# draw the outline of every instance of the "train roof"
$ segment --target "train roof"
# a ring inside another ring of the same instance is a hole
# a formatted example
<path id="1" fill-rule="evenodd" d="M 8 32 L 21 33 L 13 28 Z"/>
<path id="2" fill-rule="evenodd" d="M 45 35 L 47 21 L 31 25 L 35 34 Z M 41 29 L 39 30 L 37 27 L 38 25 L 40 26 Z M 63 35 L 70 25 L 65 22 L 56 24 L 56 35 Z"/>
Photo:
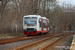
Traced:
<path id="1" fill-rule="evenodd" d="M 45 17 L 41 17 L 44 19 L 49 20 L 49 19 Z"/>
<path id="2" fill-rule="evenodd" d="M 41 17 L 44 19 L 46 19 L 46 17 Z"/>
<path id="3" fill-rule="evenodd" d="M 25 15 L 27 16 L 23 16 L 26 17 L 42 17 L 39 15 Z"/>

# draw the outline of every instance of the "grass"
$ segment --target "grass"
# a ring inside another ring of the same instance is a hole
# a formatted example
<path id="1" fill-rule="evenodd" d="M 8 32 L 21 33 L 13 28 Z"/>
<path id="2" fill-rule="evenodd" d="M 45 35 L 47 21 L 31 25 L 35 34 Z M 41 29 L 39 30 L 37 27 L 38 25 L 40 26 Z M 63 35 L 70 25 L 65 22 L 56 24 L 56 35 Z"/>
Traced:
<path id="1" fill-rule="evenodd" d="M 24 34 L 22 33 L 13 33 L 15 34 L 12 33 L 8 35 L 13 36 L 20 36 Z"/>
<path id="2" fill-rule="evenodd" d="M 6 34 L 2 34 L 1 36 L 0 34 L 0 37 L 8 37 L 10 35 Z"/>
<path id="3" fill-rule="evenodd" d="M 23 36 L 25 34 L 21 33 L 12 33 L 8 34 L 1 34 L 0 37 L 4 37 L 15 36 Z"/>

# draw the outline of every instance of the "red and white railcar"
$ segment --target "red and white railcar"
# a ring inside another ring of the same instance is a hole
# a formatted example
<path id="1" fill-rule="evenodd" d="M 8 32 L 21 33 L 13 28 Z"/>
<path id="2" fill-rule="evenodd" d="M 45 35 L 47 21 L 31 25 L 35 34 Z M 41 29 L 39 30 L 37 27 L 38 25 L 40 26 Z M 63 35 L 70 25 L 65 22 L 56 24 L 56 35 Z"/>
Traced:
<path id="1" fill-rule="evenodd" d="M 49 32 L 49 19 L 45 18 L 47 17 L 42 17 L 39 15 L 26 15 L 28 16 L 24 16 L 23 19 L 23 31 L 25 35 L 31 35 L 44 34 L 48 32 Z"/>

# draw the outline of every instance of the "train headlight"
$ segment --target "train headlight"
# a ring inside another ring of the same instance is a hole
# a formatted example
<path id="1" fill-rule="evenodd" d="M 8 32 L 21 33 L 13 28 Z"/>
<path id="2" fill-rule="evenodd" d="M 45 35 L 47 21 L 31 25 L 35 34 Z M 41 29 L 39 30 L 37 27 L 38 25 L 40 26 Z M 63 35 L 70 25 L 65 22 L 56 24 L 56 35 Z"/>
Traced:
<path id="1" fill-rule="evenodd" d="M 35 28 L 37 28 L 36 25 Z"/>
<path id="2" fill-rule="evenodd" d="M 27 28 L 26 25 L 25 28 Z"/>

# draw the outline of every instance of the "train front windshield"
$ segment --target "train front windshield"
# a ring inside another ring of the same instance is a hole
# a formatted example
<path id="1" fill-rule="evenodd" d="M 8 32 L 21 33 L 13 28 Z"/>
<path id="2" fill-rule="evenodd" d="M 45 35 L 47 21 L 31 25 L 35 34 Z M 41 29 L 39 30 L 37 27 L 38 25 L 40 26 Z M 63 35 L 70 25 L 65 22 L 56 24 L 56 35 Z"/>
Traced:
<path id="1" fill-rule="evenodd" d="M 37 24 L 37 17 L 25 17 L 24 23 L 25 21 L 24 25 L 25 23 L 25 26 L 36 26 Z"/>

